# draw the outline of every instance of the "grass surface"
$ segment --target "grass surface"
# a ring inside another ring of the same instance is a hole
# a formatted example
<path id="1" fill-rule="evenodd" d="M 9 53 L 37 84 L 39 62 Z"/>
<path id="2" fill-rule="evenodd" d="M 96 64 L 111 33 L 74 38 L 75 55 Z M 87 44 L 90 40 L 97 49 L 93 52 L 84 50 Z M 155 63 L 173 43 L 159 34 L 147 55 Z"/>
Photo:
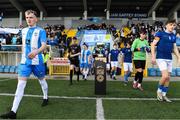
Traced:
<path id="1" fill-rule="evenodd" d="M 41 106 L 42 98 L 24 97 L 19 108 L 18 113 L 18 118 L 25 119 L 86 119 L 96 119 L 96 100 L 92 99 L 86 100 L 88 99 L 64 99 L 50 98 L 50 102 L 48 106 L 42 108 Z M 129 100 L 110 100 L 102 99 L 104 109 L 104 113 L 105 119 L 180 119 L 180 111 L 179 107 L 180 105 L 180 101 L 174 101 L 171 103 L 159 102 L 155 100 L 139 100 L 135 101 Z M 142 93 L 141 91 L 132 89 L 131 81 L 128 86 L 124 86 L 122 82 L 118 81 L 107 81 L 107 89 L 106 87 L 107 94 L 102 96 L 96 96 L 94 93 L 94 81 L 80 81 L 78 84 L 75 80 L 73 85 L 69 87 L 69 81 L 61 80 L 48 80 L 49 90 L 49 95 L 52 96 L 83 97 L 88 97 L 123 98 L 156 98 L 156 91 L 158 82 L 143 82 L 144 91 Z M 0 78 L 0 93 L 9 93 L 14 94 L 16 89 L 17 80 L 13 80 L 1 81 L 7 79 Z M 28 80 L 28 82 L 25 90 L 25 94 L 42 95 L 41 88 L 37 80 Z M 12 96 L 0 96 L 0 114 L 6 112 L 10 110 L 12 104 L 13 98 Z M 169 98 L 180 98 L 180 82 L 170 82 L 170 88 L 168 94 Z"/>

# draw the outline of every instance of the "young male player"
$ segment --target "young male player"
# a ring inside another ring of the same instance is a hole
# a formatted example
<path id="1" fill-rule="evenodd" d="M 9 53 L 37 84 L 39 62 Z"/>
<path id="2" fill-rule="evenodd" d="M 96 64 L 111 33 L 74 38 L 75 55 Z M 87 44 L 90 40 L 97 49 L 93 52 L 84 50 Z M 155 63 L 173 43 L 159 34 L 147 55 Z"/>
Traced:
<path id="1" fill-rule="evenodd" d="M 180 57 L 176 44 L 176 37 L 173 31 L 175 27 L 175 20 L 168 20 L 165 25 L 166 29 L 165 31 L 158 32 L 155 34 L 155 38 L 152 44 L 151 44 L 152 62 L 153 64 L 157 63 L 160 70 L 162 74 L 162 76 L 159 82 L 158 88 L 157 91 L 157 100 L 160 101 L 172 102 L 166 95 L 168 91 L 170 79 L 170 74 L 172 71 L 172 51 L 176 55 L 178 59 L 178 63 L 180 63 Z M 157 52 L 155 58 L 155 46 L 157 46 L 156 50 Z"/>
<path id="2" fill-rule="evenodd" d="M 45 67 L 43 62 L 42 51 L 45 50 L 46 46 L 46 34 L 45 30 L 41 28 L 36 26 L 36 24 L 38 20 L 36 11 L 31 10 L 27 10 L 25 13 L 25 16 L 28 27 L 22 29 L 22 55 L 21 62 L 19 67 L 18 78 L 18 82 L 16 91 L 13 103 L 13 105 L 10 112 L 7 113 L 0 116 L 1 118 L 6 119 L 16 119 L 16 113 L 19 106 L 22 98 L 24 94 L 24 90 L 26 86 L 27 80 L 27 79 L 31 74 L 32 73 L 37 77 L 41 85 L 43 93 L 43 101 L 42 106 L 46 106 L 48 103 L 48 87 L 47 83 L 45 79 Z"/>

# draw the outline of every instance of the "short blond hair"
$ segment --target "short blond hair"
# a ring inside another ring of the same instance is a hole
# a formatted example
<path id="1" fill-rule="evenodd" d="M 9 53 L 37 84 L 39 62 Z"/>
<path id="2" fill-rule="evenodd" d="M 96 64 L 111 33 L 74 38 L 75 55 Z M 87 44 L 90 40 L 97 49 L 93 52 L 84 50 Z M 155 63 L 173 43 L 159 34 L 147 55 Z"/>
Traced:
<path id="1" fill-rule="evenodd" d="M 38 16 L 38 15 L 36 11 L 30 9 L 28 10 L 27 11 L 26 9 L 25 14 L 29 14 L 31 13 L 34 14 L 37 18 Z"/>

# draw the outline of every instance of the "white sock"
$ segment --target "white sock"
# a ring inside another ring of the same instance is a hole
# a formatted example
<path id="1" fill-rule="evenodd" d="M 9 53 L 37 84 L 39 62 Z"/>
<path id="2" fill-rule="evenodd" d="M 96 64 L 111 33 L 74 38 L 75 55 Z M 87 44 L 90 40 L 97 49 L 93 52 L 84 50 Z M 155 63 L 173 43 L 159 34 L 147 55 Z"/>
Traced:
<path id="1" fill-rule="evenodd" d="M 165 96 L 166 96 L 166 92 L 162 92 L 162 95 Z"/>
<path id="2" fill-rule="evenodd" d="M 43 93 L 43 99 L 48 99 L 48 87 L 47 83 L 45 79 L 41 80 L 39 80 L 39 82 L 41 86 Z"/>
<path id="3" fill-rule="evenodd" d="M 161 94 L 162 91 L 159 87 L 157 91 L 158 92 L 160 92 Z"/>
<path id="4" fill-rule="evenodd" d="M 137 88 L 141 87 L 141 85 L 139 82 L 137 87 L 139 87 Z"/>
<path id="5" fill-rule="evenodd" d="M 85 70 L 85 78 L 86 80 L 87 76 L 89 70 L 87 70 L 89 69 Z"/>
<path id="6" fill-rule="evenodd" d="M 134 80 L 133 83 L 136 84 L 138 82 Z"/>
<path id="7" fill-rule="evenodd" d="M 84 73 L 85 79 L 87 78 L 87 73 Z"/>
<path id="8" fill-rule="evenodd" d="M 24 90 L 26 86 L 27 81 L 23 80 L 18 80 L 18 82 L 15 94 L 14 101 L 13 102 L 13 106 L 11 110 L 12 111 L 16 113 L 22 98 L 24 94 Z"/>

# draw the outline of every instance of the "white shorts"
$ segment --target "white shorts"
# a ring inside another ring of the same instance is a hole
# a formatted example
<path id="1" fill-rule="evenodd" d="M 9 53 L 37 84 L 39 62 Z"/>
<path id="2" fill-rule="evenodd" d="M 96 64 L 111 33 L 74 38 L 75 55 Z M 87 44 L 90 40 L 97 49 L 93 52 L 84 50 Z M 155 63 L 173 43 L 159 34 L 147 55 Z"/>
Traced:
<path id="1" fill-rule="evenodd" d="M 111 67 L 117 67 L 118 65 L 118 61 L 111 61 Z"/>
<path id="2" fill-rule="evenodd" d="M 123 63 L 124 69 L 124 71 L 131 71 L 132 72 L 133 71 L 133 67 L 132 63 Z"/>
<path id="3" fill-rule="evenodd" d="M 159 67 L 160 71 L 167 70 L 169 71 L 167 72 L 172 72 L 172 60 L 162 59 L 156 59 L 156 61 Z"/>

